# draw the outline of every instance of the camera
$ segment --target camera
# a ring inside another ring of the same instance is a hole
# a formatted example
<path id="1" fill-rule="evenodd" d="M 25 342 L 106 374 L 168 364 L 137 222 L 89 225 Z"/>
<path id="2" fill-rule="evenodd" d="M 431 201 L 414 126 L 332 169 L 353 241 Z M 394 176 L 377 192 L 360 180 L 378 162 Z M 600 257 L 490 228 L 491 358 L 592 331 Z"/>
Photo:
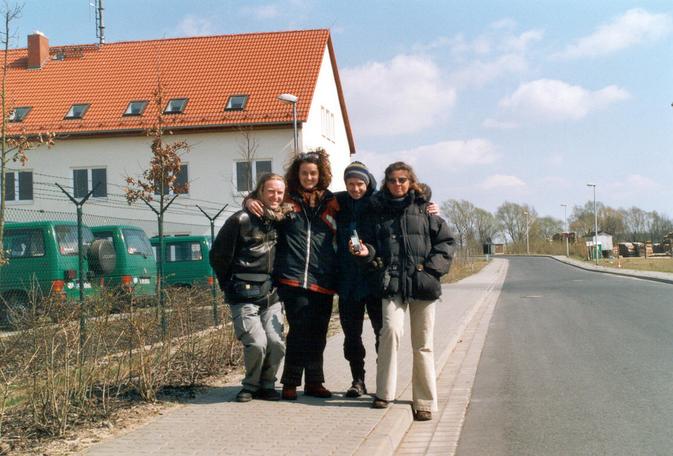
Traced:
<path id="1" fill-rule="evenodd" d="M 356 253 L 360 252 L 361 248 L 360 241 L 360 239 L 356 230 L 353 230 L 352 234 L 351 235 L 350 240 L 353 246 L 353 251 Z"/>

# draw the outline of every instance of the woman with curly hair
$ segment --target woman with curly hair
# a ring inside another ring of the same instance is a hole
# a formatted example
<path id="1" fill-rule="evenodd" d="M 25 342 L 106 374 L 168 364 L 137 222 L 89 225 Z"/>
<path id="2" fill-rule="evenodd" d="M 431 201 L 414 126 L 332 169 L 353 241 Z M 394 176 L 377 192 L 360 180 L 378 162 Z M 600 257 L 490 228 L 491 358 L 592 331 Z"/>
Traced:
<path id="1" fill-rule="evenodd" d="M 297 400 L 297 386 L 301 386 L 302 374 L 305 381 L 304 395 L 326 398 L 331 396 L 331 392 L 324 387 L 323 354 L 326 344 L 327 333 L 337 281 L 337 259 L 335 247 L 336 222 L 334 217 L 339 207 L 333 194 L 327 189 L 331 182 L 332 174 L 327 153 L 321 150 L 313 152 L 301 153 L 294 157 L 286 173 L 287 191 L 286 200 L 292 204 L 293 209 L 280 226 L 274 275 L 285 310 L 289 328 L 284 368 L 281 380 L 283 385 L 282 398 L 288 400 Z"/>

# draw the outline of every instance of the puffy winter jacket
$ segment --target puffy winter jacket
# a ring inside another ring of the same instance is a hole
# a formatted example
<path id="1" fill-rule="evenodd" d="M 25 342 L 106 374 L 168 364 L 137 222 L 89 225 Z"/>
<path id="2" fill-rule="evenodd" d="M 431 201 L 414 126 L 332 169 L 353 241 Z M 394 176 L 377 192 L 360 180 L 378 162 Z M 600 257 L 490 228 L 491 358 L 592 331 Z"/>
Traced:
<path id="1" fill-rule="evenodd" d="M 445 221 L 439 216 L 427 214 L 427 200 L 424 194 L 416 194 L 412 189 L 403 200 L 394 200 L 388 192 L 384 190 L 375 194 L 371 199 L 372 215 L 375 224 L 374 243 L 376 260 L 381 267 L 379 282 L 383 296 L 390 297 L 399 295 L 407 302 L 410 298 L 430 300 L 437 299 L 441 294 L 440 277 L 448 272 L 455 247 L 455 241 Z"/>
<path id="2" fill-rule="evenodd" d="M 326 190 L 323 196 L 315 208 L 309 208 L 300 195 L 290 194 L 290 201 L 293 206 L 293 211 L 289 213 L 279 227 L 279 237 L 275 267 L 274 276 L 279 284 L 302 288 L 325 294 L 335 294 L 337 281 L 336 228 L 335 215 L 339 208 L 336 200 L 330 191 Z"/>

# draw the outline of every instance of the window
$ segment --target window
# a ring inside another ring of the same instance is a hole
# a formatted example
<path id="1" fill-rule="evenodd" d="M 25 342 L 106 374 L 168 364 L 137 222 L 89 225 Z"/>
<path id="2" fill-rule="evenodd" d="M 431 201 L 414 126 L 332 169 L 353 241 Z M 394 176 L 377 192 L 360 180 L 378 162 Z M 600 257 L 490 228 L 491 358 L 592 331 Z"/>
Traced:
<path id="1" fill-rule="evenodd" d="M 8 118 L 9 122 L 22 122 L 28 114 L 32 108 L 30 107 L 18 107 L 13 109 L 10 113 Z"/>
<path id="2" fill-rule="evenodd" d="M 16 230 L 6 230 L 3 241 L 4 249 L 8 258 L 12 259 L 17 258 L 41 257 L 45 255 L 43 232 L 41 229 L 18 229 Z"/>
<path id="3" fill-rule="evenodd" d="M 6 201 L 29 201 L 33 199 L 33 175 L 32 171 L 15 171 L 7 170 L 5 177 L 5 189 Z"/>
<path id="4" fill-rule="evenodd" d="M 201 250 L 201 246 L 199 242 L 182 242 L 178 243 L 166 244 L 165 248 L 168 252 L 166 261 L 169 262 L 194 261 L 201 261 L 203 257 Z M 157 253 L 155 248 L 155 254 Z"/>
<path id="5" fill-rule="evenodd" d="M 180 172 L 176 177 L 175 183 L 175 187 L 182 188 L 182 191 L 173 192 L 169 192 L 168 188 L 164 188 L 164 194 L 172 194 L 176 193 L 181 194 L 189 194 L 189 173 L 188 164 L 182 164 L 180 168 Z M 155 195 L 159 195 L 159 190 L 155 191 Z"/>
<path id="6" fill-rule="evenodd" d="M 148 238 L 144 231 L 132 229 L 122 229 L 122 232 L 128 253 L 134 255 L 141 255 L 145 257 L 150 257 L 153 253 L 152 247 Z"/>
<path id="7" fill-rule="evenodd" d="M 67 114 L 66 113 L 65 119 L 81 119 L 84 115 L 88 109 L 90 105 L 88 104 L 75 104 L 71 106 L 71 107 Z"/>
<path id="8" fill-rule="evenodd" d="M 225 110 L 244 110 L 248 99 L 248 95 L 234 95 L 229 97 Z"/>
<path id="9" fill-rule="evenodd" d="M 334 113 L 322 106 L 321 107 L 321 130 L 322 136 L 330 140 L 334 141 Z"/>
<path id="10" fill-rule="evenodd" d="M 123 115 L 126 116 L 139 116 L 143 114 L 146 107 L 149 101 L 131 101 Z"/>
<path id="11" fill-rule="evenodd" d="M 186 106 L 188 99 L 186 98 L 178 98 L 174 99 L 170 99 L 164 111 L 164 114 L 175 114 L 182 113 Z"/>
<path id="12" fill-rule="evenodd" d="M 60 254 L 68 256 L 73 256 L 78 254 L 78 230 L 76 225 L 62 225 L 54 227 Z M 90 229 L 87 228 L 82 230 L 83 247 L 85 252 L 94 240 L 94 237 Z"/>
<path id="13" fill-rule="evenodd" d="M 253 160 L 249 161 L 240 161 L 235 163 L 236 169 L 235 168 L 236 178 L 236 188 L 238 192 L 252 191 L 254 188 L 258 178 L 265 173 L 271 172 L 271 167 L 272 163 L 271 160 Z"/>
<path id="14" fill-rule="evenodd" d="M 93 168 L 91 169 L 77 169 L 73 170 L 74 198 L 83 198 L 93 189 L 92 197 L 107 197 L 106 168 Z"/>

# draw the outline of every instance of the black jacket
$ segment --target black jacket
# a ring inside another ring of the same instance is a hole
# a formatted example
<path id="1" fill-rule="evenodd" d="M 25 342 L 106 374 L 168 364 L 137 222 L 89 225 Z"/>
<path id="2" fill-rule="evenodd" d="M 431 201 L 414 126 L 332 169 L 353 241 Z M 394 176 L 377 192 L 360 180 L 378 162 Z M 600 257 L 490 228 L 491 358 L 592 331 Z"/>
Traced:
<path id="1" fill-rule="evenodd" d="M 345 191 L 337 192 L 335 196 L 339 205 L 339 210 L 336 215 L 337 227 L 338 282 L 338 292 L 340 300 L 361 300 L 368 296 L 378 294 L 379 290 L 370 276 L 370 268 L 365 261 L 372 258 L 363 259 L 352 255 L 349 248 L 349 243 L 353 230 L 357 231 L 359 237 L 365 242 L 369 242 L 373 235 L 373 225 L 366 216 L 370 210 L 370 198 L 374 194 L 376 184 L 374 178 L 370 174 L 370 183 L 364 196 L 360 200 L 355 200 Z"/>
<path id="2" fill-rule="evenodd" d="M 210 263 L 216 275 L 221 289 L 228 295 L 231 278 L 236 274 L 254 274 L 260 277 L 266 276 L 270 279 L 274 264 L 277 238 L 276 222 L 255 216 L 244 209 L 237 212 L 230 216 L 220 230 L 212 246 L 209 256 Z"/>
<path id="3" fill-rule="evenodd" d="M 388 297 L 399 295 L 407 302 L 410 298 L 430 300 L 437 299 L 441 293 L 440 277 L 448 272 L 455 247 L 455 241 L 445 221 L 439 216 L 427 214 L 427 200 L 425 195 L 417 195 L 412 189 L 403 200 L 395 201 L 388 192 L 384 190 L 374 195 L 371 199 L 373 220 L 375 225 L 374 242 L 376 260 L 381 266 L 379 282 L 383 296 Z"/>
<path id="4" fill-rule="evenodd" d="M 336 250 L 336 226 L 335 215 L 338 210 L 338 205 L 333 195 L 329 190 L 325 190 L 323 197 L 315 208 L 308 207 L 301 197 L 295 194 L 290 194 L 293 211 L 286 215 L 285 219 L 279 226 L 279 237 L 274 276 L 277 283 L 294 287 L 298 287 L 325 294 L 334 294 L 336 290 L 337 261 Z"/>

